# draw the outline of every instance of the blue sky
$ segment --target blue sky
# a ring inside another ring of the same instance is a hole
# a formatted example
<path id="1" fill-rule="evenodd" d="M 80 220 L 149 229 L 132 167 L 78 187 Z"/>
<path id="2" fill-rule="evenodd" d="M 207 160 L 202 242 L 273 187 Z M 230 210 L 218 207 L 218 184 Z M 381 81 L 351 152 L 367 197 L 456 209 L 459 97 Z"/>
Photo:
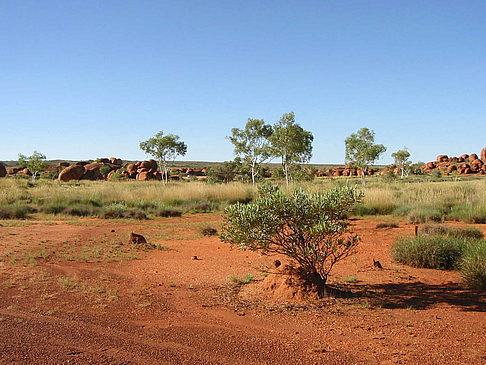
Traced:
<path id="1" fill-rule="evenodd" d="M 243 127 L 248 118 L 261 118 L 272 124 L 285 112 L 294 111 L 298 123 L 315 135 L 313 163 L 342 163 L 344 159 L 344 139 L 363 126 L 375 130 L 376 140 L 389 148 L 380 162 L 391 163 L 390 154 L 403 146 L 408 147 L 414 161 L 434 160 L 437 154 L 458 155 L 480 151 L 486 144 L 486 1 L 230 1 L 119 1 L 0 1 L 0 160 L 16 159 L 18 153 L 30 154 L 34 149 L 43 152 L 50 159 L 88 159 L 115 156 L 127 159 L 141 159 L 145 157 L 137 145 L 160 130 L 178 135 L 189 145 L 185 160 L 223 161 L 233 159 L 232 146 L 226 138 L 233 127 Z"/>

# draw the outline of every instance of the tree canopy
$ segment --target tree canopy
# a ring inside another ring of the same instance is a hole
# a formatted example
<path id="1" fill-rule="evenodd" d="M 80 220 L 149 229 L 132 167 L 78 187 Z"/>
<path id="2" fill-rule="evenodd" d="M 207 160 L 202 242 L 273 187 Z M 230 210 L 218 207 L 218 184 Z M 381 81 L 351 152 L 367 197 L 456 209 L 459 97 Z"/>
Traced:
<path id="1" fill-rule="evenodd" d="M 292 169 L 295 164 L 308 162 L 312 156 L 312 147 L 313 137 L 312 133 L 303 129 L 300 125 L 295 122 L 295 117 L 293 112 L 290 112 L 283 115 L 273 128 L 273 133 L 270 138 L 272 149 L 272 154 L 276 157 L 280 158 L 283 172 L 286 179 L 287 185 L 292 179 Z"/>
<path id="2" fill-rule="evenodd" d="M 405 147 L 401 150 L 399 150 L 391 155 L 394 159 L 395 160 L 395 164 L 400 168 L 401 172 L 401 178 L 403 179 L 404 176 L 408 176 L 411 163 L 410 159 L 409 161 L 410 156 L 410 152 L 408 151 L 407 147 Z"/>
<path id="3" fill-rule="evenodd" d="M 26 156 L 22 154 L 18 154 L 18 160 L 19 166 L 23 167 L 27 167 L 32 175 L 32 179 L 35 180 L 42 170 L 44 170 L 47 166 L 46 160 L 46 156 L 38 151 L 34 151 L 31 156 Z"/>
<path id="4" fill-rule="evenodd" d="M 140 149 L 151 156 L 158 161 L 159 165 L 163 170 L 165 183 L 168 183 L 168 162 L 174 160 L 178 156 L 184 156 L 187 151 L 187 145 L 183 142 L 179 140 L 179 136 L 171 134 L 164 135 L 163 131 L 159 131 L 154 137 L 140 143 Z"/>
<path id="5" fill-rule="evenodd" d="M 384 145 L 374 143 L 375 135 L 374 131 L 370 130 L 367 128 L 361 128 L 357 133 L 353 133 L 345 139 L 345 144 L 346 162 L 353 162 L 361 171 L 362 180 L 363 186 L 365 183 L 365 175 L 369 166 L 375 162 L 383 152 L 387 151 Z"/>
<path id="6" fill-rule="evenodd" d="M 255 184 L 256 178 L 259 174 L 261 164 L 271 158 L 271 151 L 269 139 L 273 132 L 271 125 L 267 124 L 261 119 L 248 119 L 244 129 L 234 128 L 232 130 L 232 135 L 228 137 L 234 146 L 234 154 L 242 157 L 251 170 L 252 183 Z"/>

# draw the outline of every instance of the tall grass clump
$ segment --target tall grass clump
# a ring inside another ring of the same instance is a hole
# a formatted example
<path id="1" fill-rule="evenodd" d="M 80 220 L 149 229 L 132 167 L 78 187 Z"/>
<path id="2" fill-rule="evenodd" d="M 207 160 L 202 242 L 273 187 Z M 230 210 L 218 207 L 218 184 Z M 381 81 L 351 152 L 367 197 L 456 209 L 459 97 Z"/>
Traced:
<path id="1" fill-rule="evenodd" d="M 486 205 L 480 205 L 466 204 L 464 205 L 453 206 L 448 216 L 449 219 L 458 221 L 462 221 L 468 223 L 479 223 L 483 224 L 486 223 Z"/>
<path id="2" fill-rule="evenodd" d="M 470 288 L 481 290 L 486 290 L 486 242 L 482 242 L 474 245 L 469 245 L 464 252 L 460 264 L 460 269 L 463 280 Z"/>
<path id="3" fill-rule="evenodd" d="M 429 268 L 445 270 L 457 269 L 459 259 L 468 243 L 466 239 L 462 238 L 452 237 L 438 234 L 440 235 L 420 235 L 416 237 L 404 238 L 399 239 L 392 248 L 392 256 L 395 261 L 415 267 L 420 268 Z"/>
<path id="4" fill-rule="evenodd" d="M 14 205 L 6 206 L 0 206 L 0 219 L 23 219 L 28 218 L 29 213 L 31 213 L 35 211 L 31 206 L 23 204 L 12 204 Z"/>
<path id="5" fill-rule="evenodd" d="M 484 239 L 484 234 L 480 230 L 474 227 L 453 227 L 445 225 L 437 224 L 427 224 L 420 227 L 420 232 L 426 234 L 432 235 L 435 234 L 439 234 L 446 235 L 454 237 L 459 237 L 475 239 Z"/>

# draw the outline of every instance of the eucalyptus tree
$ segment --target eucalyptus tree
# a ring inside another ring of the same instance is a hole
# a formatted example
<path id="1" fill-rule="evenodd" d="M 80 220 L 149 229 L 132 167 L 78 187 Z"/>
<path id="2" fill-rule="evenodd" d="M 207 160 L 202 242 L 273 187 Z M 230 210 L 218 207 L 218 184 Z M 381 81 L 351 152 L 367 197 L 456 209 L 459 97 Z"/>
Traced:
<path id="1" fill-rule="evenodd" d="M 386 151 L 386 147 L 383 145 L 374 143 L 375 132 L 366 128 L 361 128 L 361 129 L 347 137 L 345 141 L 345 146 L 346 162 L 354 162 L 355 166 L 361 170 L 362 184 L 365 185 L 365 176 L 370 165 L 374 163 L 378 159 L 380 155 Z"/>
<path id="2" fill-rule="evenodd" d="M 250 168 L 252 183 L 256 184 L 256 177 L 259 175 L 261 164 L 268 160 L 272 157 L 269 139 L 273 132 L 272 126 L 266 123 L 261 119 L 248 119 L 244 129 L 234 128 L 232 130 L 232 135 L 227 137 L 234 146 L 234 155 L 241 156 L 245 164 Z"/>
<path id="3" fill-rule="evenodd" d="M 140 143 L 140 149 L 151 156 L 158 161 L 159 168 L 162 168 L 164 180 L 163 180 L 166 185 L 168 182 L 168 165 L 169 161 L 174 161 L 177 156 L 184 156 L 187 151 L 187 145 L 183 142 L 179 140 L 179 136 L 171 134 L 164 135 L 163 131 L 159 131 L 154 137 Z"/>
<path id="4" fill-rule="evenodd" d="M 273 128 L 273 133 L 270 137 L 272 148 L 272 153 L 275 157 L 280 158 L 282 170 L 286 180 L 287 186 L 292 179 L 292 169 L 296 164 L 308 162 L 312 156 L 312 143 L 314 138 L 311 132 L 304 130 L 300 125 L 295 122 L 295 117 L 293 112 L 290 112 L 283 115 L 278 122 L 276 122 Z"/>

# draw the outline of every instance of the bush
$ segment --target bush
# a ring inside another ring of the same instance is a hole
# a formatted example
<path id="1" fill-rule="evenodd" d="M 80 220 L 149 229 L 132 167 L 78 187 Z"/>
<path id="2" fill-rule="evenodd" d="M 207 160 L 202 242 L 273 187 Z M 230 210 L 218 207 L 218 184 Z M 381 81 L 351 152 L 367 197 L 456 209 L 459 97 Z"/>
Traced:
<path id="1" fill-rule="evenodd" d="M 419 206 L 410 210 L 408 214 L 408 223 L 415 224 L 424 223 L 429 221 L 440 222 L 443 220 L 445 214 L 441 209 L 436 207 L 430 206 Z"/>
<path id="2" fill-rule="evenodd" d="M 225 208 L 225 222 L 220 236 L 221 240 L 237 246 L 241 249 L 259 250 L 263 253 L 276 253 L 286 255 L 299 264 L 303 276 L 317 285 L 320 297 L 327 294 L 326 284 L 328 276 L 335 263 L 351 255 L 358 243 L 358 235 L 352 235 L 344 218 L 351 209 L 354 203 L 362 197 L 362 193 L 354 188 L 346 186 L 336 187 L 325 193 L 310 193 L 298 188 L 291 194 L 284 194 L 277 185 L 263 184 L 259 190 L 259 196 L 253 203 L 245 204 L 238 203 Z"/>
<path id="3" fill-rule="evenodd" d="M 178 210 L 165 208 L 161 208 L 155 212 L 155 215 L 161 217 L 180 217 L 182 214 L 182 212 Z"/>
<path id="4" fill-rule="evenodd" d="M 200 228 L 200 231 L 203 236 L 210 236 L 217 235 L 218 232 L 215 228 L 208 226 Z"/>
<path id="5" fill-rule="evenodd" d="M 396 206 L 390 203 L 370 203 L 366 204 L 362 203 L 357 203 L 359 204 L 355 204 L 352 210 L 352 213 L 359 216 L 374 215 L 386 215 L 390 214 L 395 210 Z"/>
<path id="6" fill-rule="evenodd" d="M 460 264 L 460 269 L 463 280 L 468 286 L 474 289 L 486 290 L 486 242 L 483 241 L 476 244 L 468 245 L 463 254 Z"/>
<path id="7" fill-rule="evenodd" d="M 8 206 L 0 207 L 0 219 L 23 219 L 28 218 L 28 214 L 31 213 L 35 212 L 35 209 L 27 205 L 14 205 L 12 206 Z"/>
<path id="8" fill-rule="evenodd" d="M 89 206 L 83 205 L 76 205 L 71 207 L 65 208 L 62 212 L 62 214 L 73 216 L 90 216 L 95 214 L 95 212 L 93 208 Z"/>
<path id="9" fill-rule="evenodd" d="M 397 228 L 400 226 L 397 223 L 393 222 L 380 222 L 382 223 L 378 223 L 376 226 L 377 229 L 382 228 Z"/>
<path id="10" fill-rule="evenodd" d="M 392 248 L 392 256 L 394 260 L 401 263 L 420 268 L 431 268 L 436 269 L 449 270 L 457 268 L 459 260 L 464 250 L 468 243 L 467 239 L 437 234 L 435 235 L 423 235 L 415 237 L 399 239 Z"/>
<path id="11" fill-rule="evenodd" d="M 449 212 L 448 218 L 452 220 L 463 221 L 467 223 L 471 223 L 482 224 L 486 223 L 486 207 L 479 205 L 460 205 L 458 206 L 452 206 L 450 214 Z"/>
<path id="12" fill-rule="evenodd" d="M 444 225 L 436 224 L 426 224 L 426 225 L 421 226 L 420 232 L 426 234 L 440 234 L 447 235 L 453 237 L 459 237 L 477 239 L 482 239 L 484 236 L 482 232 L 476 228 L 472 227 L 453 227 Z"/>
<path id="13" fill-rule="evenodd" d="M 67 204 L 63 202 L 51 202 L 46 205 L 42 206 L 41 210 L 43 213 L 50 214 L 54 214 L 56 215 L 62 213 L 66 208 L 67 210 Z"/>

